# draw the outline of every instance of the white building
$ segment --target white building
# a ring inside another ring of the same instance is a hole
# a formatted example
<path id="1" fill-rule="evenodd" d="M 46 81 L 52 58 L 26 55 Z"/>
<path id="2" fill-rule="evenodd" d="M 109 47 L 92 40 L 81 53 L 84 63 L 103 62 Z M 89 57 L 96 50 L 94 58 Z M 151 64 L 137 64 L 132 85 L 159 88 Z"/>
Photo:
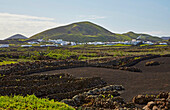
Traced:
<path id="1" fill-rule="evenodd" d="M 76 43 L 79 45 L 84 45 L 88 43 L 86 43 Z"/>
<path id="2" fill-rule="evenodd" d="M 105 44 L 109 45 L 122 44 L 126 45 L 130 45 L 132 43 L 128 41 L 123 42 L 119 41 L 117 42 L 108 42 Z"/>
<path id="3" fill-rule="evenodd" d="M 32 47 L 32 45 L 21 45 L 21 47 Z"/>
<path id="4" fill-rule="evenodd" d="M 59 44 L 62 46 L 64 46 L 69 44 L 69 42 L 63 42 Z"/>
<path id="5" fill-rule="evenodd" d="M 0 44 L 0 48 L 5 48 L 9 47 L 9 44 Z"/>
<path id="6" fill-rule="evenodd" d="M 40 47 L 46 47 L 46 45 L 40 45 Z"/>
<path id="7" fill-rule="evenodd" d="M 36 41 L 40 42 L 44 42 L 44 40 L 43 39 L 39 39 Z"/>
<path id="8" fill-rule="evenodd" d="M 29 42 L 27 43 L 29 44 L 39 44 L 39 42 L 33 41 Z"/>
<path id="9" fill-rule="evenodd" d="M 64 41 L 61 39 L 53 40 L 49 39 L 48 42 L 50 42 L 64 46 L 70 44 L 71 43 L 71 45 L 75 45 L 77 43 L 74 42 L 70 42 Z"/>
<path id="10" fill-rule="evenodd" d="M 58 47 L 58 45 L 56 44 L 47 44 L 44 46 L 49 47 Z"/>
<path id="11" fill-rule="evenodd" d="M 147 41 L 142 43 L 152 45 L 155 44 L 150 41 Z"/>
<path id="12" fill-rule="evenodd" d="M 61 39 L 54 40 L 50 39 L 47 41 L 50 42 L 59 44 L 64 42 L 66 42 Z"/>
<path id="13" fill-rule="evenodd" d="M 74 42 L 70 42 L 71 46 L 73 46 L 77 44 Z"/>
<path id="14" fill-rule="evenodd" d="M 105 45 L 105 43 L 103 42 L 89 42 L 86 44 L 91 45 Z"/>
<path id="15" fill-rule="evenodd" d="M 166 43 L 158 43 L 161 45 L 169 45 Z"/>

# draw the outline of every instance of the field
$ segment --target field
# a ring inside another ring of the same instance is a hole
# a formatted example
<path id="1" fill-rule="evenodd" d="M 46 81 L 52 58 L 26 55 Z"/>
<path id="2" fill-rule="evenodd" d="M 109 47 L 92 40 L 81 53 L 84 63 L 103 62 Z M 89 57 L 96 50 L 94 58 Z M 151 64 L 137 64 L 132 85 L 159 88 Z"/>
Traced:
<path id="1" fill-rule="evenodd" d="M 0 93 L 1 97 L 6 95 L 11 97 L 13 96 L 20 95 L 25 96 L 34 94 L 37 98 L 47 98 L 48 100 L 61 101 L 77 109 L 90 108 L 102 108 L 109 109 L 124 108 L 135 109 L 144 107 L 148 102 L 152 101 L 155 103 L 162 98 L 165 98 L 167 103 L 163 106 L 160 104 L 155 104 L 156 107 L 163 109 L 169 109 L 168 98 L 167 94 L 170 92 L 170 46 L 136 46 L 116 45 L 112 46 L 96 45 L 76 45 L 78 46 L 54 47 L 49 47 L 11 48 L 0 48 Z M 140 94 L 143 95 L 141 99 L 137 96 Z"/>

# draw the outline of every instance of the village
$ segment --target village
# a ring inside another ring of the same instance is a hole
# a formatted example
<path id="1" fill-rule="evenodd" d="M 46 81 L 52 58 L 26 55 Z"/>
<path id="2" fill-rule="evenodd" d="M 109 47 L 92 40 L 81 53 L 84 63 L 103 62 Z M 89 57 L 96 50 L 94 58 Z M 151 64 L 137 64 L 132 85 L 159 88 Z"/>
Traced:
<path id="1" fill-rule="evenodd" d="M 137 38 L 138 39 L 133 39 L 130 41 L 126 41 L 110 42 L 87 42 L 83 43 L 73 42 L 65 41 L 61 39 L 53 40 L 52 39 L 46 40 L 41 39 L 35 40 L 33 40 L 26 43 L 28 44 L 20 45 L 20 47 L 34 47 L 35 45 L 41 47 L 51 47 L 66 46 L 84 45 L 112 45 L 121 44 L 126 46 L 127 45 L 139 45 L 143 44 L 150 45 L 168 45 L 168 43 L 164 42 L 156 43 L 154 42 L 141 40 Z M 0 44 L 0 48 L 6 48 L 10 47 L 10 44 Z"/>

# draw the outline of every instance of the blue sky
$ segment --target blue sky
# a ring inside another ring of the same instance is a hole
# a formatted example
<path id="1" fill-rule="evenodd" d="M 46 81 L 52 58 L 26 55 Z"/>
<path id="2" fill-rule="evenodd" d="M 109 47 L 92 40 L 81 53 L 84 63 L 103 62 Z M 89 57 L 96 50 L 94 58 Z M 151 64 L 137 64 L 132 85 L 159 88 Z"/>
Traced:
<path id="1" fill-rule="evenodd" d="M 130 31 L 141 33 L 147 33 L 152 35 L 163 36 L 170 36 L 170 0 L 0 0 L 0 39 L 3 39 L 15 34 L 19 33 L 27 36 L 28 37 L 44 30 L 75 22 L 84 21 L 90 21 L 100 25 L 113 32 L 118 33 L 124 33 Z"/>

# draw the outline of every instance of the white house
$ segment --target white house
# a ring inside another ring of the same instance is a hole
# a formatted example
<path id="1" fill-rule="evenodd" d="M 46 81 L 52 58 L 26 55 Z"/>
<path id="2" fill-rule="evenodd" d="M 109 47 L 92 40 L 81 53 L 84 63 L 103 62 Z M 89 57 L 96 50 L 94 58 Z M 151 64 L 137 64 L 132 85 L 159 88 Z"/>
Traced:
<path id="1" fill-rule="evenodd" d="M 76 43 L 79 45 L 83 45 L 87 43 L 85 43 Z"/>
<path id="2" fill-rule="evenodd" d="M 66 42 L 61 39 L 54 40 L 50 39 L 47 41 L 50 42 L 60 44 L 64 42 Z"/>
<path id="3" fill-rule="evenodd" d="M 105 45 L 105 43 L 103 42 L 94 42 L 94 45 Z"/>
<path id="4" fill-rule="evenodd" d="M 143 41 L 140 40 L 132 39 L 132 42 L 131 40 L 130 44 L 135 45 L 139 44 L 139 43 Z"/>
<path id="5" fill-rule="evenodd" d="M 28 44 L 39 44 L 39 42 L 31 41 L 32 42 L 28 42 Z"/>
<path id="6" fill-rule="evenodd" d="M 73 46 L 77 44 L 74 42 L 70 42 L 71 46 Z"/>
<path id="7" fill-rule="evenodd" d="M 158 43 L 161 45 L 167 45 L 167 43 Z"/>
<path id="8" fill-rule="evenodd" d="M 0 44 L 0 48 L 10 47 L 9 46 L 9 44 Z"/>
<path id="9" fill-rule="evenodd" d="M 62 46 L 68 45 L 68 43 L 67 42 L 63 42 L 59 44 Z"/>
<path id="10" fill-rule="evenodd" d="M 40 42 L 44 42 L 44 40 L 43 39 L 39 39 L 36 41 Z"/>
<path id="11" fill-rule="evenodd" d="M 142 43 L 152 45 L 155 44 L 150 41 L 147 41 Z"/>
<path id="12" fill-rule="evenodd" d="M 105 44 L 109 45 L 122 44 L 127 45 L 132 44 L 128 41 L 124 41 L 126 42 L 117 41 L 119 42 L 108 42 Z"/>
<path id="13" fill-rule="evenodd" d="M 21 45 L 21 47 L 32 47 L 32 45 Z"/>
<path id="14" fill-rule="evenodd" d="M 71 45 L 75 45 L 75 43 L 74 42 L 70 42 L 64 41 L 61 39 L 53 40 L 49 39 L 48 42 L 50 42 L 64 46 L 65 45 L 67 45 L 71 43 Z"/>
<path id="15" fill-rule="evenodd" d="M 58 45 L 56 44 L 46 44 L 46 47 L 58 47 Z"/>
<path id="16" fill-rule="evenodd" d="M 102 42 L 89 42 L 86 44 L 91 45 L 104 45 L 106 43 Z"/>
<path id="17" fill-rule="evenodd" d="M 40 45 L 40 47 L 46 47 L 46 45 Z"/>

